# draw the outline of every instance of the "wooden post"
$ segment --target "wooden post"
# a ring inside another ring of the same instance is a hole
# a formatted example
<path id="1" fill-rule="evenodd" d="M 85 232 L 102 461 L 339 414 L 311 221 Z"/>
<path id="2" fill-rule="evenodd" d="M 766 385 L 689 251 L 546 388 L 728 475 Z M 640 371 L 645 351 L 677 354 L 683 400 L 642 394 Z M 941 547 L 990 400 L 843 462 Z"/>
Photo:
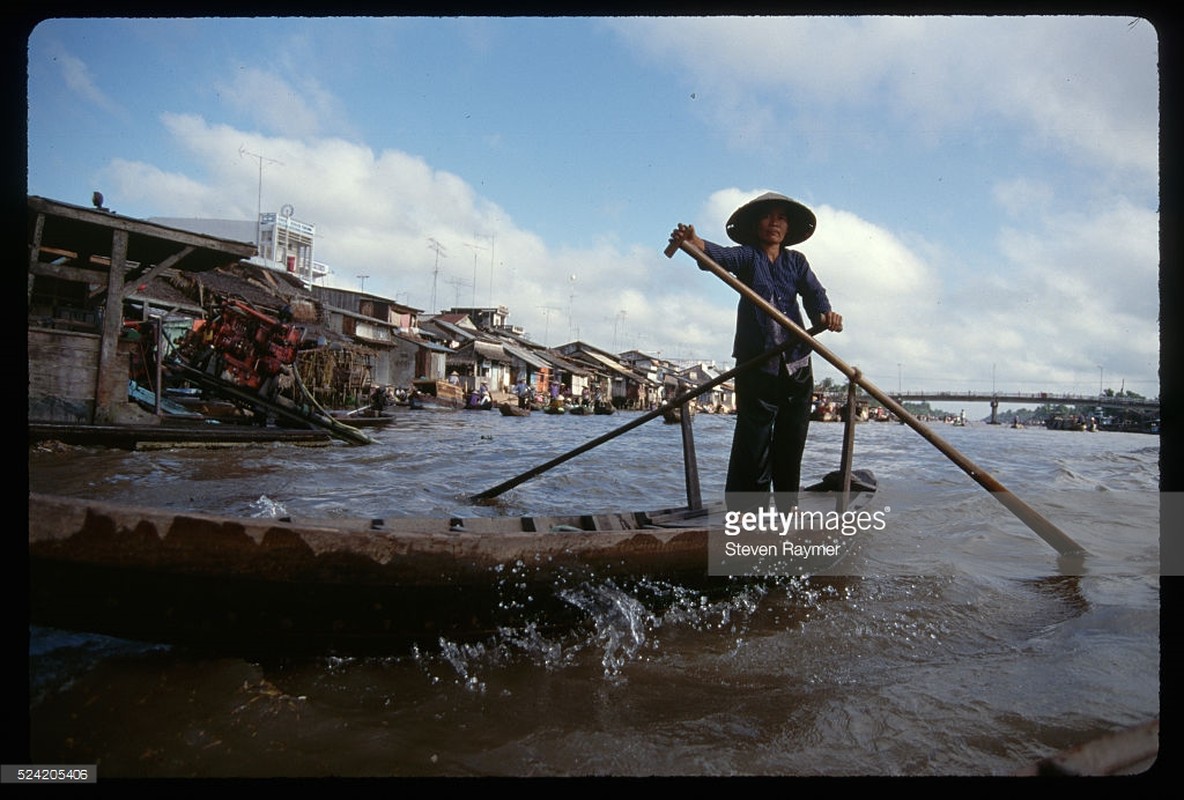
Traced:
<path id="1" fill-rule="evenodd" d="M 692 427 L 692 414 L 690 400 L 680 407 L 680 423 L 684 462 L 684 472 L 688 509 L 693 510 L 698 510 L 702 508 L 701 492 Z"/>
<path id="2" fill-rule="evenodd" d="M 854 431 L 856 420 L 856 385 L 854 381 L 850 381 L 848 386 L 847 401 L 847 408 L 844 423 L 844 434 L 840 465 L 840 469 L 842 477 L 842 485 L 839 511 L 845 511 L 849 503 L 854 442 Z"/>
<path id="3" fill-rule="evenodd" d="M 123 373 L 123 381 L 119 380 L 120 371 L 117 364 L 117 346 L 123 326 L 122 310 L 124 277 L 126 272 L 129 235 L 127 231 L 116 229 L 113 233 L 111 260 L 109 268 L 107 293 L 101 334 L 95 394 L 95 405 L 93 422 L 97 424 L 108 424 L 114 421 L 114 404 L 120 401 L 127 402 L 127 376 Z"/>

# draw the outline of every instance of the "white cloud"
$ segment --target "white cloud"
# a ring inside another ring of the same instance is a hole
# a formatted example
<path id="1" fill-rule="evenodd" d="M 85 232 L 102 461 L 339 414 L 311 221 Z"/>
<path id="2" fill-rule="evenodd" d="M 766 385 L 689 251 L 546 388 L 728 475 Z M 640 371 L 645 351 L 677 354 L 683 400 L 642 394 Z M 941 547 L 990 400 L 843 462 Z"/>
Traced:
<path id="1" fill-rule="evenodd" d="M 121 106 L 97 85 L 93 73 L 84 61 L 69 52 L 59 44 L 53 44 L 50 49 L 51 58 L 56 64 L 60 75 L 68 90 L 74 95 L 87 103 L 109 112 L 121 112 Z"/>
<path id="2" fill-rule="evenodd" d="M 829 125 L 827 129 L 858 138 L 871 109 L 886 110 L 926 139 L 945 131 L 1014 123 L 1033 130 L 1032 142 L 1059 148 L 1072 157 L 1153 177 L 1158 169 L 1157 139 L 1158 89 L 1153 29 L 1148 22 L 1109 17 L 885 17 L 683 18 L 621 21 L 616 32 L 640 53 L 669 66 L 712 112 L 720 130 L 751 150 L 781 139 L 791 121 L 855 113 L 852 123 Z"/>
<path id="3" fill-rule="evenodd" d="M 325 129 L 337 126 L 343 116 L 340 102 L 312 78 L 304 77 L 295 82 L 282 78 L 274 72 L 240 64 L 229 82 L 220 83 L 215 89 L 228 105 L 259 125 L 264 132 L 299 138 L 321 135 Z"/>
<path id="4" fill-rule="evenodd" d="M 100 183 L 109 187 L 108 196 L 120 198 L 120 201 L 164 209 L 184 209 L 185 216 L 221 218 L 251 218 L 253 213 L 246 213 L 246 208 L 228 211 L 221 192 L 186 175 L 175 172 L 167 172 L 153 165 L 121 159 L 115 159 L 102 169 Z M 172 211 L 162 210 L 152 216 L 173 216 Z"/>

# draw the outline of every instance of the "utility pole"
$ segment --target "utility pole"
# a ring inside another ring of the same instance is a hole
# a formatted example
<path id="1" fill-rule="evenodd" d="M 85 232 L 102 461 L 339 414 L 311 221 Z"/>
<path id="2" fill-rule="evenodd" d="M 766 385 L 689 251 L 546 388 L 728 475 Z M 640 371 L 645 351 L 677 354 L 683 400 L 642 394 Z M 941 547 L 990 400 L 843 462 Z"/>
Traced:
<path id="1" fill-rule="evenodd" d="M 240 146 L 239 153 L 241 157 L 245 155 L 254 158 L 258 160 L 258 186 L 257 205 L 256 228 L 256 244 L 260 251 L 260 255 L 262 258 L 261 211 L 261 205 L 263 166 L 264 161 L 273 164 L 282 165 L 282 162 L 274 159 L 267 158 L 261 155 L 246 151 L 244 147 Z"/>
<path id="2" fill-rule="evenodd" d="M 361 292 L 364 293 L 365 289 L 364 285 L 366 279 L 370 277 L 369 275 L 356 275 L 360 279 L 361 285 Z"/>
<path id="3" fill-rule="evenodd" d="M 434 250 L 436 254 L 435 265 L 433 272 L 433 282 L 431 298 L 431 310 L 434 314 L 439 311 L 437 304 L 437 284 L 439 269 L 439 260 L 442 255 L 446 258 L 445 248 L 434 238 L 428 237 L 429 249 Z"/>

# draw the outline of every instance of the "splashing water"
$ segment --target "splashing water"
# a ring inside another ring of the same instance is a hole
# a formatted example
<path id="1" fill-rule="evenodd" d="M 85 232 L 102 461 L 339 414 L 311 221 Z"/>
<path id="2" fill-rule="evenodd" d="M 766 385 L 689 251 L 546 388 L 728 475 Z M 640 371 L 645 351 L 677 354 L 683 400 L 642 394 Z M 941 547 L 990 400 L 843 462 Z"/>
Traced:
<path id="1" fill-rule="evenodd" d="M 271 499 L 265 495 L 261 495 L 257 500 L 250 504 L 249 511 L 249 515 L 254 518 L 264 518 L 277 519 L 288 516 L 288 513 L 282 504 Z"/>

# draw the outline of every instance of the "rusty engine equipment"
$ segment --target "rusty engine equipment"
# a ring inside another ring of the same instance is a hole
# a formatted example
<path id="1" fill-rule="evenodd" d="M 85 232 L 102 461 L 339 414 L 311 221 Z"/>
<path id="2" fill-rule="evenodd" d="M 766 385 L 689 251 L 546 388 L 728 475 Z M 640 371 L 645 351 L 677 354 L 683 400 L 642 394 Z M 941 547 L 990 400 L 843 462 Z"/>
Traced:
<path id="1" fill-rule="evenodd" d="M 273 396 L 278 386 L 277 377 L 288 371 L 295 361 L 302 336 L 302 331 L 280 318 L 270 316 L 237 299 L 225 299 L 210 319 L 198 321 L 178 346 L 178 355 L 192 367 L 240 387 L 253 390 L 265 397 Z"/>

